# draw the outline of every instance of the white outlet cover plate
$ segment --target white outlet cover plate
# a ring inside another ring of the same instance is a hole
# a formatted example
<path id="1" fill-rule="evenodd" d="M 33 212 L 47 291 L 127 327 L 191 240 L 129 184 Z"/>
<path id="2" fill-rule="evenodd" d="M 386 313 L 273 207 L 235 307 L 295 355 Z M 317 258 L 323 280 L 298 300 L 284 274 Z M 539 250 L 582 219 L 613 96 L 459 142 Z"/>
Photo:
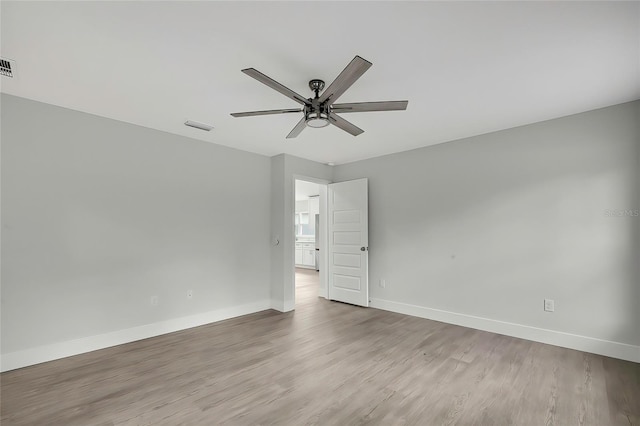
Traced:
<path id="1" fill-rule="evenodd" d="M 548 312 L 554 312 L 555 307 L 554 304 L 554 300 L 550 299 L 544 299 L 544 310 Z"/>

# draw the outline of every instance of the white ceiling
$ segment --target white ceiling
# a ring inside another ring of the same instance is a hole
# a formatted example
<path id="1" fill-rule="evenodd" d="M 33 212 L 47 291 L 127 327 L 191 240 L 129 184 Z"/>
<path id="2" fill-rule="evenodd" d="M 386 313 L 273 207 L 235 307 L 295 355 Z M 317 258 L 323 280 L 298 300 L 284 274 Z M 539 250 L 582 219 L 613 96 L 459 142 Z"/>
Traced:
<path id="1" fill-rule="evenodd" d="M 163 2 L 1 2 L 1 56 L 17 61 L 18 79 L 1 78 L 2 92 L 270 156 L 283 152 L 321 162 L 343 163 L 405 150 L 576 113 L 640 98 L 640 2 Z M 344 114 L 345 118 L 366 131 L 356 138 L 332 126 L 322 129 L 305 129 L 298 139 L 284 139 L 300 118 L 297 114 L 232 119 L 230 112 L 299 107 L 295 103 L 239 71 L 252 66 L 301 94 L 311 96 L 306 83 L 313 78 L 322 78 L 329 84 L 356 54 L 375 64 L 339 100 L 343 102 L 409 99 L 408 111 Z M 215 129 L 208 133 L 183 126 L 185 119 L 214 124 Z"/>

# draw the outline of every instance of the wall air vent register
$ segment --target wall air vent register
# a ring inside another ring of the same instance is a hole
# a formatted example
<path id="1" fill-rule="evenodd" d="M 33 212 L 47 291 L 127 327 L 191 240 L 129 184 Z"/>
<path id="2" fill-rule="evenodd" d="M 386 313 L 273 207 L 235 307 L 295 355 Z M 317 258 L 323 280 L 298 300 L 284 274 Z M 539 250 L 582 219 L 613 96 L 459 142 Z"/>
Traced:
<path id="1" fill-rule="evenodd" d="M 0 58 L 0 74 L 3 76 L 13 78 L 13 74 L 15 69 L 15 62 L 11 60 L 3 58 Z"/>

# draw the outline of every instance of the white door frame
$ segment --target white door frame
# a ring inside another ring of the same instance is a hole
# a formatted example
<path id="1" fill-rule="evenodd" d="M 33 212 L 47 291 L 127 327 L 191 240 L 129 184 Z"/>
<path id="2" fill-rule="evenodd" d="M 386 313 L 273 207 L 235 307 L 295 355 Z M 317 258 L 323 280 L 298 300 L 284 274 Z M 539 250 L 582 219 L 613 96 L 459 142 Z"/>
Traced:
<path id="1" fill-rule="evenodd" d="M 319 277 L 320 281 L 319 296 L 328 299 L 328 277 L 327 273 L 328 269 L 327 258 L 328 236 L 327 221 L 327 185 L 333 182 L 327 180 L 309 176 L 293 174 L 293 188 L 291 188 L 293 193 L 293 201 L 291 211 L 288 212 L 290 229 L 293 229 L 295 222 L 295 181 L 300 180 L 320 184 L 320 218 L 321 232 L 320 237 L 322 241 L 320 245 L 321 249 L 319 255 Z M 295 255 L 289 260 L 293 266 L 292 271 L 292 275 L 290 281 L 293 288 L 294 302 L 295 300 Z M 294 241 L 285 242 L 285 244 L 295 244 Z M 295 246 L 291 253 L 295 253 Z"/>

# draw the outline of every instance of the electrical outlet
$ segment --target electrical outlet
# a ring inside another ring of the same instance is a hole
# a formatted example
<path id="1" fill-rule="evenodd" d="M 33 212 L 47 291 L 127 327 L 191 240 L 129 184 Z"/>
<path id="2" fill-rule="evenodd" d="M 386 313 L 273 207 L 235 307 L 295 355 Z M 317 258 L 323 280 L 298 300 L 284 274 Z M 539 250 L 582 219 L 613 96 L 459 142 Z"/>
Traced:
<path id="1" fill-rule="evenodd" d="M 150 304 L 153 306 L 157 306 L 159 303 L 159 296 L 151 296 L 150 300 Z"/>
<path id="2" fill-rule="evenodd" d="M 544 310 L 548 312 L 554 312 L 555 308 L 554 300 L 552 299 L 544 299 Z"/>
<path id="3" fill-rule="evenodd" d="M 193 289 L 192 291 L 191 289 L 187 291 L 187 299 L 192 299 L 193 297 Z"/>
<path id="4" fill-rule="evenodd" d="M 386 288 L 386 280 L 384 279 L 380 279 L 379 284 L 380 287 L 382 288 Z"/>

